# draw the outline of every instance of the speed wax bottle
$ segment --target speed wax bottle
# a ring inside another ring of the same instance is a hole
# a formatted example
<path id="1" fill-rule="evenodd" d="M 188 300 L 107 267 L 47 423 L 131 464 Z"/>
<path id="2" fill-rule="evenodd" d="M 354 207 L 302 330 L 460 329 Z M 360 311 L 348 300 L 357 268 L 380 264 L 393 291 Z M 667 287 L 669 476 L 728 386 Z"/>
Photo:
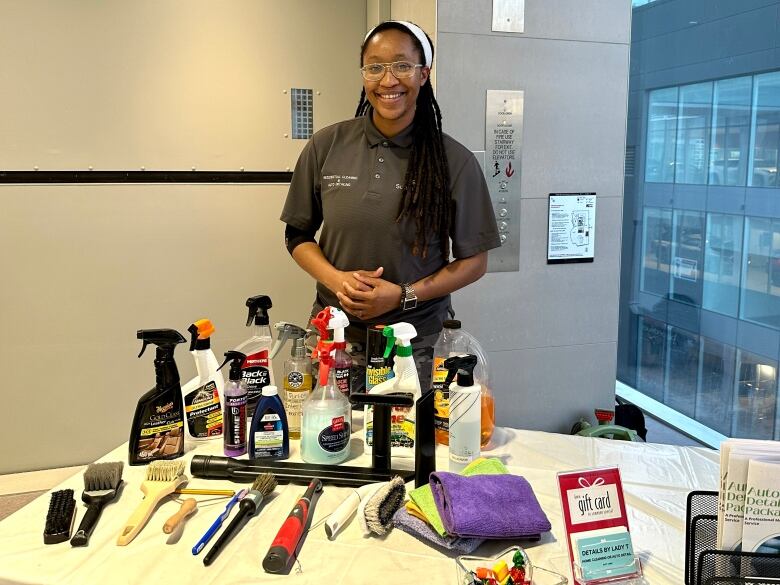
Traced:
<path id="1" fill-rule="evenodd" d="M 132 422 L 129 444 L 129 465 L 141 465 L 157 460 L 176 459 L 184 454 L 184 412 L 179 374 L 173 355 L 177 344 L 186 342 L 185 338 L 177 331 L 170 329 L 150 329 L 137 331 L 137 338 L 143 342 L 139 359 L 149 344 L 156 345 L 156 356 L 154 361 L 156 385 L 139 399 Z"/>
<path id="2" fill-rule="evenodd" d="M 247 415 L 251 420 L 257 403 L 261 396 L 263 387 L 275 384 L 270 352 L 273 340 L 269 322 L 268 310 L 272 307 L 271 298 L 265 295 L 258 295 L 247 299 L 246 304 L 248 310 L 247 327 L 252 327 L 251 336 L 234 349 L 245 354 L 246 359 L 241 368 L 242 376 L 246 383 L 248 391 L 247 402 Z"/>

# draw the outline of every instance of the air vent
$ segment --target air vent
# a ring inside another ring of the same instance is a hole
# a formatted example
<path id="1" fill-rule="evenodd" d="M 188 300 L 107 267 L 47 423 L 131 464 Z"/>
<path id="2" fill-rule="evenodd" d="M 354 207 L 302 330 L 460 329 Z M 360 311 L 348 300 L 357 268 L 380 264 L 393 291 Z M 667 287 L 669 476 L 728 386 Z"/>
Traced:
<path id="1" fill-rule="evenodd" d="M 636 151 L 636 147 L 631 145 L 627 145 L 625 150 L 624 171 L 624 175 L 627 177 L 633 177 L 635 173 Z"/>
<path id="2" fill-rule="evenodd" d="M 291 134 L 293 139 L 310 139 L 313 133 L 313 89 L 305 89 L 291 88 L 291 122 L 292 130 Z"/>

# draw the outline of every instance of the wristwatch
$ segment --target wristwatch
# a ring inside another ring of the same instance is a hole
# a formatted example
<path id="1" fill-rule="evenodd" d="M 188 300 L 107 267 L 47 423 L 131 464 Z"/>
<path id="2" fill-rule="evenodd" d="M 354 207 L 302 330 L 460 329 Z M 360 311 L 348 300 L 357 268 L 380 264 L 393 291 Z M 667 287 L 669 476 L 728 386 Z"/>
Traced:
<path id="1" fill-rule="evenodd" d="M 410 283 L 401 283 L 401 293 L 400 308 L 404 311 L 413 310 L 417 305 L 417 295 Z"/>

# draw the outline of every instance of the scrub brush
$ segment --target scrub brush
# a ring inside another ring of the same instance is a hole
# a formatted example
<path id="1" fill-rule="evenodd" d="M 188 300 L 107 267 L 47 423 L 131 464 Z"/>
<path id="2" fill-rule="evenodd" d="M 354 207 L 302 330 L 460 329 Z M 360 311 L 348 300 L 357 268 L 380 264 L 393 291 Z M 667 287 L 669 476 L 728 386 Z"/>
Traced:
<path id="1" fill-rule="evenodd" d="M 391 481 L 381 487 L 370 497 L 361 503 L 358 513 L 358 518 L 364 535 L 375 534 L 381 536 L 386 534 L 392 526 L 392 520 L 395 512 L 403 506 L 406 495 L 405 483 L 401 477 L 395 476 Z"/>
<path id="2" fill-rule="evenodd" d="M 144 499 L 127 521 L 117 540 L 117 545 L 124 546 L 130 543 L 144 527 L 159 502 L 165 497 L 171 494 L 186 481 L 187 477 L 184 473 L 185 465 L 184 461 L 154 461 L 149 464 L 146 471 L 146 479 L 141 485 L 141 490 L 145 495 Z"/>
<path id="3" fill-rule="evenodd" d="M 87 510 L 76 532 L 70 541 L 72 546 L 86 546 L 104 507 L 116 497 L 122 480 L 123 462 L 91 463 L 84 472 L 84 491 L 82 495 L 82 500 L 87 506 Z"/>
<path id="4" fill-rule="evenodd" d="M 76 502 L 74 498 L 74 492 L 71 488 L 52 492 L 46 519 L 45 527 L 43 537 L 45 544 L 54 544 L 66 541 L 70 538 L 71 531 L 75 520 L 76 506 Z"/>

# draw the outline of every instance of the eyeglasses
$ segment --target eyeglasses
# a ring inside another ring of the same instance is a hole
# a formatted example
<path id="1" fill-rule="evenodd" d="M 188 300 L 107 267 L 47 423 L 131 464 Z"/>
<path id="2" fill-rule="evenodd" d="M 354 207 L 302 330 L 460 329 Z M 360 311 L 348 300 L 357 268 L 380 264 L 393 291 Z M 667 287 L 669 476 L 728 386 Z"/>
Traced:
<path id="1" fill-rule="evenodd" d="M 385 76 L 385 72 L 389 70 L 393 76 L 398 79 L 409 78 L 413 76 L 417 67 L 423 67 L 423 65 L 404 61 L 399 61 L 390 63 L 374 63 L 366 65 L 360 68 L 362 76 L 366 81 L 379 81 Z"/>

